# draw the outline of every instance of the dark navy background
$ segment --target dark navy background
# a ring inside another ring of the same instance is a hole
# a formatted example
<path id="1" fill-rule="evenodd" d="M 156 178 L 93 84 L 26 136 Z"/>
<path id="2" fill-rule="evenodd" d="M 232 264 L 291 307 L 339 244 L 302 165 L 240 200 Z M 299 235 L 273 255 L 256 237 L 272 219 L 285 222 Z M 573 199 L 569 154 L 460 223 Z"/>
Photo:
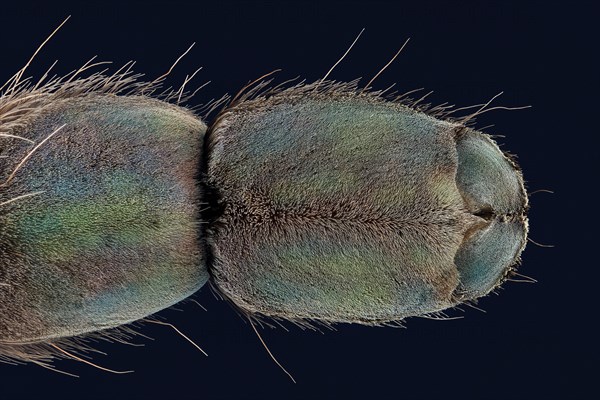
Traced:
<path id="1" fill-rule="evenodd" d="M 551 189 L 555 194 L 537 193 L 531 197 L 531 237 L 538 242 L 554 244 L 554 249 L 528 244 L 520 271 L 540 281 L 536 284 L 507 283 L 499 293 L 479 301 L 486 313 L 467 307 L 449 312 L 463 319 L 444 321 L 410 318 L 402 329 L 338 325 L 337 331 L 311 332 L 295 328 L 261 331 L 271 350 L 299 382 L 294 385 L 268 356 L 250 327 L 225 302 L 216 300 L 206 286 L 195 297 L 208 311 L 190 303 L 160 313 L 200 344 L 211 355 L 206 358 L 168 328 L 152 325 L 142 331 L 156 340 L 136 339 L 144 348 L 102 343 L 96 347 L 109 354 L 93 357 L 98 364 L 115 369 L 134 369 L 135 374 L 113 375 L 76 362 L 59 362 L 56 367 L 82 376 L 77 380 L 34 366 L 0 365 L 0 399 L 439 399 L 557 399 L 594 397 L 598 360 L 594 326 L 597 289 L 597 233 L 592 230 L 597 211 L 598 107 L 598 32 L 594 2 L 506 1 L 287 2 L 283 1 L 253 2 L 132 1 L 115 3 L 91 1 L 62 5 L 56 2 L 13 1 L 0 4 L 0 81 L 8 78 L 24 64 L 41 41 L 70 13 L 73 17 L 36 58 L 28 73 L 39 77 L 55 59 L 60 59 L 55 71 L 65 74 L 97 54 L 101 60 L 113 60 L 115 68 L 132 59 L 138 61 L 135 69 L 152 79 L 162 74 L 192 42 L 198 43 L 191 53 L 180 62 L 168 82 L 177 87 L 187 74 L 203 66 L 194 84 L 213 81 L 189 103 L 193 106 L 238 90 L 248 82 L 278 67 L 277 83 L 299 75 L 310 81 L 320 79 L 344 52 L 363 26 L 367 29 L 358 43 L 330 77 L 344 82 L 362 76 L 365 84 L 392 56 L 408 36 L 413 38 L 403 53 L 377 80 L 374 87 L 382 89 L 395 82 L 401 92 L 421 87 L 435 91 L 429 98 L 433 103 L 450 102 L 462 106 L 484 102 L 500 91 L 506 92 L 496 103 L 505 106 L 533 105 L 529 110 L 491 112 L 480 117 L 478 127 L 496 124 L 486 132 L 502 135 L 503 148 L 517 154 L 530 190 Z"/>

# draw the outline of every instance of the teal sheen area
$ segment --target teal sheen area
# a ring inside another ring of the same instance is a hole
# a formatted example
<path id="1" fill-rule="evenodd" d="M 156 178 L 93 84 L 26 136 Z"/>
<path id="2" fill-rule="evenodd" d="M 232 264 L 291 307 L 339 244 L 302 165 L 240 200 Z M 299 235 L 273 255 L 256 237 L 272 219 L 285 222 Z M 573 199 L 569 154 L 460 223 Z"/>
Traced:
<path id="1" fill-rule="evenodd" d="M 376 103 L 328 102 L 309 99 L 299 105 L 279 104 L 263 112 L 258 110 L 252 114 L 244 115 L 244 122 L 216 139 L 210 159 L 232 180 L 244 180 L 245 187 L 260 186 L 265 175 L 269 174 L 269 197 L 276 205 L 284 208 L 303 205 L 315 199 L 330 200 L 360 196 L 360 200 L 385 209 L 397 210 L 412 206 L 429 186 L 442 204 L 459 205 L 462 201 L 454 180 L 456 154 L 452 134 L 453 125 L 404 108 L 385 107 Z"/>
<path id="2" fill-rule="evenodd" d="M 236 295 L 243 299 L 259 293 L 262 301 L 268 301 L 270 310 L 260 309 L 256 311 L 302 316 L 310 318 L 315 316 L 315 310 L 320 310 L 320 319 L 335 320 L 340 319 L 361 321 L 394 319 L 423 312 L 423 308 L 440 309 L 448 307 L 450 303 L 446 287 L 456 285 L 456 274 L 446 260 L 440 260 L 428 246 L 407 240 L 402 248 L 393 245 L 404 240 L 391 232 L 388 243 L 378 243 L 365 235 L 363 240 L 348 233 L 342 228 L 337 234 L 329 234 L 316 227 L 307 227 L 300 232 L 285 233 L 286 240 L 277 243 L 256 239 L 256 253 L 244 253 L 244 260 L 236 259 L 235 264 L 244 266 L 248 281 L 244 288 L 238 289 Z M 426 271 L 420 266 L 436 263 L 441 267 L 434 271 Z"/>
<path id="3" fill-rule="evenodd" d="M 460 276 L 461 285 L 459 289 L 461 296 L 468 298 L 475 298 L 485 295 L 500 283 L 507 271 L 508 266 L 512 266 L 526 244 L 527 228 L 526 222 L 520 221 L 505 222 L 493 220 L 490 225 L 471 236 L 463 245 L 457 254 L 455 260 Z"/>
<path id="4" fill-rule="evenodd" d="M 458 167 L 457 181 L 459 188 L 463 194 L 468 205 L 473 212 L 486 211 L 493 211 L 498 215 L 520 213 L 527 207 L 527 197 L 523 184 L 523 180 L 520 172 L 512 162 L 505 156 L 494 142 L 487 136 L 467 128 L 457 141 Z"/>
<path id="5" fill-rule="evenodd" d="M 91 95 L 84 98 L 69 99 L 49 107 L 29 123 L 26 131 L 16 133 L 37 143 L 62 126 L 27 162 L 17 173 L 9 186 L 0 192 L 0 202 L 28 193 L 41 193 L 0 207 L 0 277 L 19 290 L 0 290 L 0 312 L 5 316 L 0 323 L 0 341 L 9 333 L 12 340 L 32 341 L 73 335 L 113 327 L 139 319 L 176 303 L 199 289 L 208 279 L 201 237 L 200 205 L 203 194 L 196 181 L 206 126 L 187 110 L 144 97 L 121 97 L 110 95 Z M 32 148 L 25 146 L 9 159 L 1 159 L 3 174 L 14 169 L 11 160 L 18 160 Z"/>

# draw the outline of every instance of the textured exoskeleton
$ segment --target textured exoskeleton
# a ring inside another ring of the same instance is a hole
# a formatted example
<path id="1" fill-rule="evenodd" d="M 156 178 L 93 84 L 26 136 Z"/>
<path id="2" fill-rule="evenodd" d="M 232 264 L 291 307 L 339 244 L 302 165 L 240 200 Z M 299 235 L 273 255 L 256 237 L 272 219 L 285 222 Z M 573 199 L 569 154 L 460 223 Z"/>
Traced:
<path id="1" fill-rule="evenodd" d="M 441 119 L 368 93 L 360 93 L 353 85 L 324 83 L 297 87 L 240 101 L 222 113 L 208 132 L 208 184 L 215 193 L 222 213 L 208 231 L 214 260 L 210 267 L 216 286 L 243 311 L 294 320 L 305 319 L 376 324 L 434 312 L 486 294 L 503 281 L 525 246 L 527 230 L 527 198 L 520 173 L 515 163 L 505 156 L 490 137 L 456 122 Z"/>

